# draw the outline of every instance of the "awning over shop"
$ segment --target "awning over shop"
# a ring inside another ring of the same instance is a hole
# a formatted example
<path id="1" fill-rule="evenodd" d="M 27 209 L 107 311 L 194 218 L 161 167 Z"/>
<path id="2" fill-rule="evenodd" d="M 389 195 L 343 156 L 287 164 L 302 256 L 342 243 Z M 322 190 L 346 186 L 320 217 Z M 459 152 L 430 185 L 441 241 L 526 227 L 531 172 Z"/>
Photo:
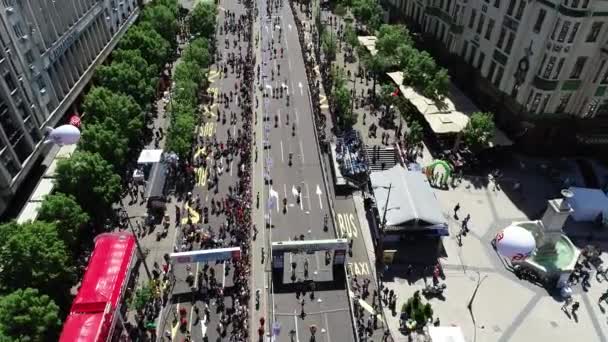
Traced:
<path id="1" fill-rule="evenodd" d="M 440 102 L 428 98 L 416 92 L 413 88 L 403 85 L 403 72 L 397 72 L 386 73 L 398 86 L 401 94 L 422 114 L 430 126 L 434 133 L 439 134 L 454 133 L 458 133 L 464 130 L 468 124 L 471 114 L 480 110 L 452 83 L 450 83 L 449 94 Z M 488 147 L 513 145 L 510 139 L 500 130 L 496 128 Z"/>
<path id="2" fill-rule="evenodd" d="M 376 55 L 377 51 L 375 47 L 377 38 L 374 36 L 358 36 L 358 40 L 360 44 L 366 48 L 370 53 L 372 56 Z"/>
<path id="3" fill-rule="evenodd" d="M 162 158 L 163 149 L 145 149 L 141 151 L 141 152 L 137 162 L 138 164 L 155 163 L 159 162 Z"/>
<path id="4" fill-rule="evenodd" d="M 388 207 L 386 214 L 386 232 L 414 230 L 435 229 L 443 235 L 447 235 L 447 223 L 440 206 L 430 185 L 423 173 L 409 171 L 399 164 L 387 170 L 371 173 L 370 178 L 381 221 L 383 218 L 385 207 Z M 391 189 L 389 198 L 389 185 Z"/>

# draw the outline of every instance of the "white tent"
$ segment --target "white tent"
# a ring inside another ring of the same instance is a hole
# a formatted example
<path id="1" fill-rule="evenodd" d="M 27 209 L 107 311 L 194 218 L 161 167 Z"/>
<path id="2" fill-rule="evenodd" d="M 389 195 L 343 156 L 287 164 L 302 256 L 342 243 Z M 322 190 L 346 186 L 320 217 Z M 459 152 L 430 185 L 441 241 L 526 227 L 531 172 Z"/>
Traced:
<path id="1" fill-rule="evenodd" d="M 160 161 L 162 157 L 163 150 L 161 149 L 146 149 L 141 152 L 137 162 L 138 164 L 155 163 Z"/>
<path id="2" fill-rule="evenodd" d="M 579 222 L 586 221 L 593 221 L 602 213 L 605 217 L 608 213 L 608 198 L 604 192 L 600 189 L 573 187 L 568 188 L 575 195 L 568 199 L 568 204 L 572 207 L 573 211 L 571 215 L 574 220 Z"/>
<path id="3" fill-rule="evenodd" d="M 456 326 L 443 326 L 439 327 L 429 326 L 429 333 L 432 342 L 465 342 L 464 336 L 460 327 Z"/>

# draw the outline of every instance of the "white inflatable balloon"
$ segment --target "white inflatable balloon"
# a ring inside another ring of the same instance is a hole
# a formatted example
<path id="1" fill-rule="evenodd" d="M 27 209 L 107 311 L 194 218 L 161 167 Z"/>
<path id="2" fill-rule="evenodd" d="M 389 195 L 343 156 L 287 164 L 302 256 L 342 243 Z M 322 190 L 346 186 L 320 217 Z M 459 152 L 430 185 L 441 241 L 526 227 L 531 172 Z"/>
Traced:
<path id="1" fill-rule="evenodd" d="M 509 258 L 514 261 L 520 261 L 529 257 L 536 247 L 536 242 L 531 232 L 519 226 L 509 226 L 496 235 L 495 241 L 497 250 L 500 255 L 504 257 Z"/>
<path id="2" fill-rule="evenodd" d="M 52 142 L 61 146 L 66 145 L 70 145 L 78 143 L 80 139 L 81 134 L 80 130 L 76 127 L 72 125 L 64 125 L 54 128 L 47 128 L 50 132 L 47 138 L 47 142 Z"/>

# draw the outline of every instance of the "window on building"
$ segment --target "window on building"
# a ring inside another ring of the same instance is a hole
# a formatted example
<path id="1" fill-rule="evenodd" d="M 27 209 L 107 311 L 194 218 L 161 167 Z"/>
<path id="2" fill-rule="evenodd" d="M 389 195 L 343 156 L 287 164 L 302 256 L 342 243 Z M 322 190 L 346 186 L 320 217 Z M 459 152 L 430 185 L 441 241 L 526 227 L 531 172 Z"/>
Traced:
<path id="1" fill-rule="evenodd" d="M 580 27 L 580 23 L 578 22 L 573 25 L 573 28 L 570 34 L 567 42 L 570 43 L 572 43 L 573 42 L 578 31 Z"/>
<path id="2" fill-rule="evenodd" d="M 538 76 L 541 76 L 542 72 L 544 69 L 545 64 L 547 59 L 547 54 L 544 54 L 543 57 L 542 61 L 538 70 L 537 73 Z"/>
<path id="3" fill-rule="evenodd" d="M 598 98 L 594 98 L 588 105 L 586 110 L 584 114 L 582 115 L 585 117 L 589 117 L 594 115 L 599 105 L 600 100 Z"/>
<path id="4" fill-rule="evenodd" d="M 545 94 L 541 102 L 539 113 L 545 113 L 546 107 L 550 99 L 551 95 L 549 94 Z"/>
<path id="5" fill-rule="evenodd" d="M 493 83 L 497 88 L 500 86 L 504 72 L 504 68 L 501 66 L 499 66 L 497 72 L 496 71 L 496 76 Z"/>
<path id="6" fill-rule="evenodd" d="M 589 4 L 589 0 L 583 0 L 583 3 L 581 7 L 585 9 L 587 8 Z"/>
<path id="7" fill-rule="evenodd" d="M 603 58 L 600 62 L 599 66 L 596 73 L 595 74 L 593 79 L 593 83 L 595 83 L 597 82 L 602 71 L 606 63 L 606 60 L 604 59 Z"/>
<path id="8" fill-rule="evenodd" d="M 11 176 L 11 178 L 13 178 L 17 175 L 19 171 L 19 167 L 7 148 L 6 147 L 0 155 L 0 159 L 2 163 L 5 167 L 8 172 Z"/>
<path id="9" fill-rule="evenodd" d="M 505 51 L 508 55 L 511 52 L 514 41 L 515 35 L 513 32 L 509 32 L 509 36 L 506 47 L 505 46 Z"/>
<path id="10" fill-rule="evenodd" d="M 18 23 L 13 25 L 13 30 L 15 34 L 18 38 L 22 38 L 25 35 L 20 24 L 21 23 Z"/>
<path id="11" fill-rule="evenodd" d="M 461 54 L 463 58 L 464 59 L 465 59 L 467 55 L 468 45 L 468 41 L 465 41 L 463 45 L 462 54 Z"/>
<path id="12" fill-rule="evenodd" d="M 25 105 L 23 101 L 21 101 L 17 107 L 18 111 L 21 116 L 21 117 L 25 119 L 25 118 L 30 116 L 30 114 Z"/>
<path id="13" fill-rule="evenodd" d="M 22 134 L 21 130 L 17 123 L 16 123 L 8 112 L 3 112 L 5 113 L 0 114 L 0 124 L 7 136 L 9 141 L 11 144 L 15 142 L 20 134 Z"/>
<path id="14" fill-rule="evenodd" d="M 495 25 L 495 20 L 490 18 L 488 22 L 487 28 L 485 34 L 485 39 L 490 40 L 491 38 L 492 32 Z"/>
<path id="15" fill-rule="evenodd" d="M 6 6 L 6 8 L 13 7 L 15 4 L 15 0 L 3 0 L 2 2 L 5 8 Z"/>
<path id="16" fill-rule="evenodd" d="M 39 130 L 34 121 L 34 120 L 33 116 L 31 116 L 24 121 L 24 125 L 34 143 L 38 143 L 41 139 L 41 135 Z"/>
<path id="17" fill-rule="evenodd" d="M 542 77 L 546 79 L 549 79 L 554 67 L 557 60 L 557 57 L 555 56 L 551 56 L 549 59 L 546 67 Z"/>
<path id="18" fill-rule="evenodd" d="M 500 8 L 500 0 L 495 0 L 494 3 L 494 7 L 496 8 Z"/>
<path id="19" fill-rule="evenodd" d="M 476 18 L 477 13 L 475 9 L 472 9 L 469 23 L 468 27 L 472 29 Z"/>
<path id="20" fill-rule="evenodd" d="M 489 70 L 488 71 L 487 78 L 490 82 L 494 79 L 493 78 L 497 64 L 494 60 L 492 60 L 490 66 Z"/>
<path id="21" fill-rule="evenodd" d="M 513 13 L 516 3 L 517 0 L 510 0 L 507 12 L 508 15 L 511 16 L 513 15 Z"/>
<path id="22" fill-rule="evenodd" d="M 506 34 L 506 29 L 503 27 L 501 27 L 501 32 L 500 30 L 499 38 L 496 45 L 498 49 L 502 49 L 502 48 Z"/>
<path id="23" fill-rule="evenodd" d="M 608 84 L 608 70 L 606 70 L 606 72 L 604 74 L 600 83 L 603 84 Z"/>
<path id="24" fill-rule="evenodd" d="M 553 30 L 552 34 L 551 35 L 551 39 L 554 40 L 558 29 L 560 25 L 561 21 L 561 18 L 558 18 Z"/>
<path id="25" fill-rule="evenodd" d="M 598 108 L 595 115 L 596 117 L 601 116 L 608 116 L 608 100 L 604 100 L 600 106 Z"/>
<path id="26" fill-rule="evenodd" d="M 577 8 L 580 2 L 580 0 L 572 0 L 572 2 L 570 6 L 570 7 L 575 8 Z"/>
<path id="27" fill-rule="evenodd" d="M 474 61 L 477 54 L 477 47 L 474 45 L 472 45 L 471 48 L 471 53 L 469 57 L 468 61 L 471 66 L 474 66 Z"/>
<path id="28" fill-rule="evenodd" d="M 561 73 L 565 60 L 565 59 L 563 56 L 559 61 L 557 66 L 556 71 L 553 76 L 552 79 L 558 79 L 558 78 Z"/>
<path id="29" fill-rule="evenodd" d="M 516 16 L 514 17 L 518 20 L 521 20 L 522 17 L 525 9 L 526 3 L 526 1 L 524 0 L 520 0 L 519 5 L 517 9 Z"/>
<path id="30" fill-rule="evenodd" d="M 593 22 L 589 32 L 586 39 L 586 42 L 596 42 L 602 28 L 603 24 L 603 22 L 598 21 L 594 22 Z"/>
<path id="31" fill-rule="evenodd" d="M 561 29 L 560 33 L 558 37 L 558 41 L 560 42 L 564 42 L 565 39 L 569 30 L 571 23 L 570 21 L 565 21 Z"/>
<path id="32" fill-rule="evenodd" d="M 540 104 L 541 98 L 542 98 L 542 94 L 540 93 L 536 93 L 533 98 L 531 103 L 529 107 L 529 111 L 532 113 L 536 113 Z"/>
<path id="33" fill-rule="evenodd" d="M 11 75 L 9 71 L 4 77 L 6 84 L 10 91 L 11 92 L 15 91 L 17 87 L 16 84 Z"/>
<path id="34" fill-rule="evenodd" d="M 562 94 L 559 100 L 558 106 L 556 108 L 555 113 L 559 113 L 557 114 L 564 113 L 564 112 L 570 100 L 572 93 L 568 93 L 566 94 Z"/>
<path id="35" fill-rule="evenodd" d="M 452 1 L 453 0 L 447 0 L 447 2 L 445 10 L 448 14 L 449 12 L 451 7 Z"/>
<path id="36" fill-rule="evenodd" d="M 25 54 L 25 58 L 27 63 L 31 65 L 34 61 L 34 59 L 33 54 L 31 50 L 28 50 Z"/>
<path id="37" fill-rule="evenodd" d="M 534 32 L 538 33 L 541 31 L 543 23 L 546 17 L 547 12 L 546 11 L 546 10 L 541 8 L 539 11 L 533 30 Z"/>
<path id="38" fill-rule="evenodd" d="M 31 154 L 33 150 L 31 146 L 28 142 L 24 134 L 21 134 L 17 141 L 13 146 L 13 150 L 14 150 L 17 157 L 21 163 L 24 163 Z"/>
<path id="39" fill-rule="evenodd" d="M 570 75 L 570 79 L 578 79 L 583 71 L 585 65 L 588 58 L 585 56 L 580 56 L 582 57 L 578 57 L 575 63 Z"/>
<path id="40" fill-rule="evenodd" d="M 482 70 L 483 65 L 485 58 L 485 53 L 481 52 L 480 52 L 477 64 L 477 69 Z"/>
<path id="41" fill-rule="evenodd" d="M 44 81 L 43 77 L 40 77 L 36 78 L 36 81 L 39 91 L 46 89 L 46 85 Z"/>
<path id="42" fill-rule="evenodd" d="M 477 27 L 477 31 L 476 29 L 477 34 L 481 34 L 483 27 L 485 19 L 485 17 L 484 15 L 480 15 L 480 18 Z"/>

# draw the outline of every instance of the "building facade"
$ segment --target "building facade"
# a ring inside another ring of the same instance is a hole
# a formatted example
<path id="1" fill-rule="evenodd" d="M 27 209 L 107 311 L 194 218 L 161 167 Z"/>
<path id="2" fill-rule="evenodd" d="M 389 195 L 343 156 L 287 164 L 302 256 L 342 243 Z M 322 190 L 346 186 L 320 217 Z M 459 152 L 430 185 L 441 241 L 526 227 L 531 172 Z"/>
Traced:
<path id="1" fill-rule="evenodd" d="M 93 75 L 94 70 L 107 56 L 126 29 L 136 18 L 139 11 L 135 0 L 2 0 L 0 4 L 0 213 L 4 211 L 8 203 L 24 180 L 34 164 L 49 148 L 43 142 L 47 127 L 53 127 L 59 123 Z"/>
<path id="2" fill-rule="evenodd" d="M 388 0 L 388 4 L 399 9 L 406 19 L 406 24 L 416 26 L 426 37 L 430 37 L 441 46 L 445 53 L 474 69 L 478 80 L 474 81 L 476 91 L 492 97 L 497 111 L 502 112 L 502 121 L 527 121 L 527 129 L 537 130 L 546 124 L 537 140 L 562 136 L 560 126 L 570 126 L 571 134 L 573 122 L 577 128 L 574 134 L 580 143 L 602 143 L 608 136 L 608 129 L 598 131 L 598 124 L 588 124 L 608 121 L 608 2 L 601 0 L 430 0 L 426 1 L 410 0 Z"/>

